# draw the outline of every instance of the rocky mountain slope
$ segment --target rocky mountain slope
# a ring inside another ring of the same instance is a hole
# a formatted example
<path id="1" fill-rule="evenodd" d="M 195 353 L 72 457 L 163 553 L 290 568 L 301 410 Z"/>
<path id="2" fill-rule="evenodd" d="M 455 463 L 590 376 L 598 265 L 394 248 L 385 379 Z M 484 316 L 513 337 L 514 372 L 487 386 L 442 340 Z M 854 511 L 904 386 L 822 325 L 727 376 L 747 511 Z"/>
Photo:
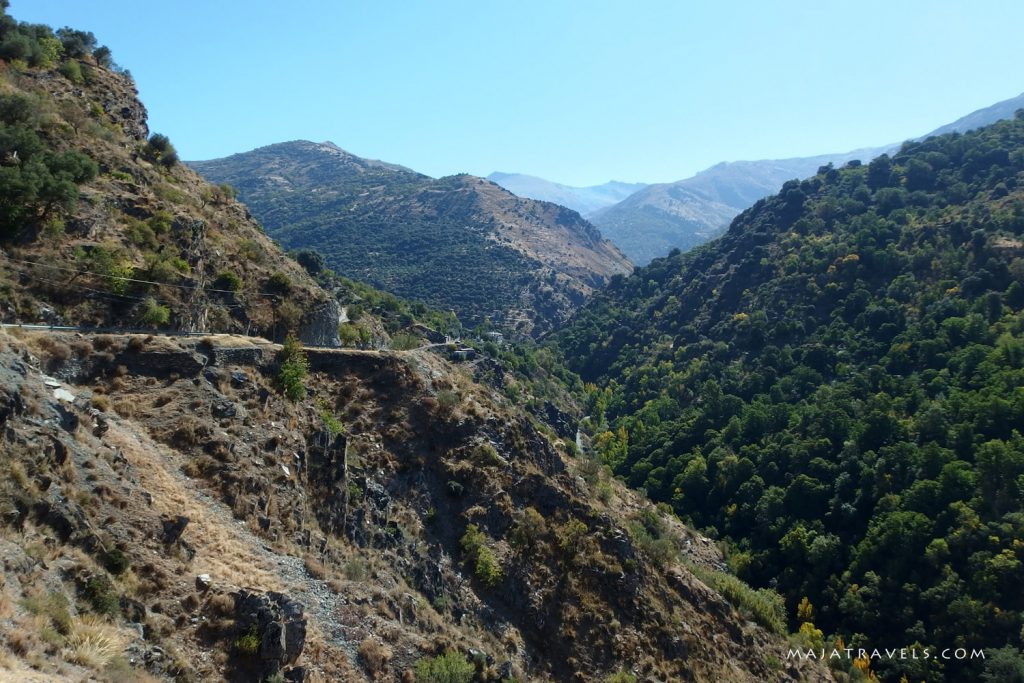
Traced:
<path id="1" fill-rule="evenodd" d="M 280 339 L 289 331 L 305 333 L 309 342 L 327 343 L 336 338 L 337 314 L 331 301 L 298 264 L 283 255 L 228 189 L 212 186 L 177 161 L 172 147 L 163 136 L 150 136 L 144 106 L 138 102 L 131 79 L 84 56 L 45 68 L 20 68 L 14 63 L 6 64 L 1 75 L 0 122 L 6 175 L 0 180 L 6 206 L 32 206 L 24 215 L 11 215 L 0 253 L 0 315 L 6 322 L 177 327 L 181 329 L 250 332 Z M 20 190 L 32 166 L 16 164 L 32 148 L 40 149 L 39 158 L 58 153 L 92 166 L 92 176 L 69 189 L 65 205 L 37 204 Z"/>
<path id="2" fill-rule="evenodd" d="M 671 183 L 652 184 L 616 204 L 589 215 L 590 220 L 636 264 L 645 264 L 655 257 L 664 256 L 673 248 L 687 250 L 722 234 L 733 218 L 762 198 L 776 193 L 786 180 L 808 177 L 827 164 L 839 167 L 854 159 L 866 163 L 880 154 L 893 152 L 897 145 L 859 149 L 851 152 L 778 160 L 723 162 L 692 177 Z M 1024 94 L 974 112 L 950 124 L 941 127 L 919 139 L 955 132 L 961 133 L 1011 117 L 1024 103 Z"/>
<path id="3" fill-rule="evenodd" d="M 727 540 L 730 564 L 755 585 L 778 587 L 802 633 L 825 632 L 820 643 L 887 643 L 931 649 L 933 658 L 914 662 L 883 658 L 869 664 L 883 681 L 1007 680 L 998 671 L 1022 671 L 1020 620 L 1024 605 L 1013 583 L 1024 577 L 1024 445 L 1018 428 L 1024 417 L 1024 117 L 974 131 L 905 144 L 896 154 L 793 181 L 737 218 L 723 238 L 684 254 L 658 259 L 599 294 L 560 337 L 566 361 L 592 383 L 592 404 L 609 422 L 600 446 L 605 463 L 685 518 Z M 950 647 L 984 648 L 987 659 L 944 660 L 937 654 Z"/>
<path id="4" fill-rule="evenodd" d="M 223 159 L 190 163 L 211 181 L 232 184 L 270 233 L 287 248 L 312 248 L 322 253 L 332 269 L 348 277 L 364 280 L 389 291 L 445 309 L 453 309 L 465 323 L 476 325 L 487 321 L 533 335 L 549 331 L 612 275 L 629 272 L 631 265 L 598 231 L 573 211 L 551 204 L 519 198 L 486 180 L 464 175 L 435 179 L 395 166 L 364 160 L 329 144 L 298 141 L 273 145 Z"/>
<path id="5" fill-rule="evenodd" d="M 600 185 L 585 187 L 574 187 L 553 182 L 534 176 L 514 173 L 494 172 L 487 176 L 487 179 L 505 188 L 517 196 L 559 204 L 575 211 L 586 217 L 598 210 L 620 202 L 647 185 L 642 183 L 627 183 L 612 181 Z"/>
<path id="6" fill-rule="evenodd" d="M 422 309 L 327 273 L 311 253 L 287 259 L 224 187 L 210 186 L 179 164 L 168 139 L 150 135 L 129 77 L 117 72 L 89 34 L 18 24 L 0 11 L 0 260 L 4 318 L 161 329 L 170 335 L 0 330 L 0 679 L 24 681 L 566 681 L 827 681 L 831 675 L 815 664 L 787 659 L 781 603 L 772 591 L 754 591 L 724 570 L 718 547 L 614 480 L 575 438 L 579 408 L 541 404 L 522 373 L 541 373 L 543 360 L 517 346 L 470 362 L 449 363 L 447 348 L 382 351 L 281 346 L 255 336 L 308 331 L 309 314 L 333 300 L 307 273 L 348 293 L 362 309 L 380 307 L 411 323 Z M 340 332 L 333 314 L 318 317 L 314 330 Z M 185 337 L 179 329 L 249 332 Z"/>
<path id="7" fill-rule="evenodd" d="M 786 640 L 745 618 L 708 585 L 723 579 L 716 550 L 615 483 L 581 468 L 583 463 L 471 376 L 428 352 L 309 351 L 305 388 L 316 400 L 291 402 L 277 390 L 281 348 L 227 336 L 177 341 L 166 337 L 0 334 L 0 420 L 4 453 L 2 546 L 5 563 L 0 615 L 7 649 L 0 664 L 9 673 L 33 668 L 60 681 L 93 675 L 106 680 L 259 680 L 283 673 L 285 680 L 598 681 L 625 668 L 649 680 L 827 680 L 827 672 L 810 665 L 782 661 Z M 425 674 L 441 655 L 469 671 L 467 678 L 439 679 Z M 675 549 L 658 551 L 650 532 Z"/>

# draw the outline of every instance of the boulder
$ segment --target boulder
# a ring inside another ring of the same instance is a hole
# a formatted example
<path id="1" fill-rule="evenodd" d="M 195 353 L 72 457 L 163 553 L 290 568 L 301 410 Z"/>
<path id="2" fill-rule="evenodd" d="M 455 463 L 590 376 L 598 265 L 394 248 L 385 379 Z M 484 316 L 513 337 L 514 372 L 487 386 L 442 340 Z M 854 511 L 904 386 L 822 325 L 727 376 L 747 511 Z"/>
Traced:
<path id="1" fill-rule="evenodd" d="M 339 333 L 339 326 L 342 320 L 342 310 L 340 305 L 335 299 L 330 299 L 306 314 L 303 319 L 299 332 L 299 338 L 306 346 L 339 348 L 341 344 Z"/>
<path id="2" fill-rule="evenodd" d="M 275 592 L 258 593 L 242 590 L 233 594 L 235 598 L 235 637 L 254 636 L 258 645 L 254 651 L 236 652 L 236 665 L 240 671 L 252 674 L 256 680 L 264 680 L 296 662 L 304 649 L 307 624 L 302 604 L 281 593 Z M 299 677 L 285 680 L 304 680 L 303 671 Z"/>

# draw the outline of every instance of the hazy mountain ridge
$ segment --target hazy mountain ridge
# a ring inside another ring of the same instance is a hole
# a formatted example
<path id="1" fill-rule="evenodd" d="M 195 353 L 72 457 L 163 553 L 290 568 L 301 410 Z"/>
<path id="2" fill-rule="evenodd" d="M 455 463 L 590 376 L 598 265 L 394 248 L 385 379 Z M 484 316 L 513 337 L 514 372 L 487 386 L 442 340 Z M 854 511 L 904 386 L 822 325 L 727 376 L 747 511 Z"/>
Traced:
<path id="1" fill-rule="evenodd" d="M 838 167 L 855 158 L 866 163 L 878 155 L 895 151 L 900 146 L 894 145 L 858 149 L 850 152 L 777 160 L 722 162 L 692 177 L 671 183 L 653 184 L 639 191 L 615 205 L 597 211 L 589 217 L 607 238 L 615 242 L 635 264 L 644 264 L 674 248 L 689 249 L 721 234 L 735 216 L 761 198 L 777 192 L 786 180 L 811 176 L 818 168 L 830 163 Z M 1015 111 L 1024 105 L 1024 94 L 967 115 L 918 139 L 954 132 L 960 133 L 1012 117 Z"/>
<path id="2" fill-rule="evenodd" d="M 363 160 L 329 145 L 298 141 L 268 146 L 222 159 L 191 163 L 213 181 L 231 183 L 269 233 L 289 248 L 313 248 L 323 253 L 332 269 L 347 276 L 368 281 L 387 290 L 457 312 L 464 321 L 474 325 L 488 319 L 535 335 L 548 331 L 612 275 L 629 272 L 631 265 L 620 252 L 576 212 L 553 204 L 520 198 L 487 180 L 466 175 L 436 179 L 393 165 Z"/>
<path id="3" fill-rule="evenodd" d="M 977 110 L 949 124 L 939 127 L 917 140 L 922 140 L 928 137 L 957 132 L 962 133 L 987 125 L 999 120 L 1012 118 L 1018 109 L 1024 108 L 1024 93 L 1015 97 L 1001 101 L 988 107 Z"/>
<path id="4" fill-rule="evenodd" d="M 586 217 L 598 210 L 619 202 L 648 185 L 643 183 L 628 183 L 612 181 L 599 185 L 584 187 L 575 187 L 553 182 L 534 176 L 514 173 L 494 172 L 487 176 L 487 179 L 505 188 L 517 196 L 556 203 L 574 210 Z"/>

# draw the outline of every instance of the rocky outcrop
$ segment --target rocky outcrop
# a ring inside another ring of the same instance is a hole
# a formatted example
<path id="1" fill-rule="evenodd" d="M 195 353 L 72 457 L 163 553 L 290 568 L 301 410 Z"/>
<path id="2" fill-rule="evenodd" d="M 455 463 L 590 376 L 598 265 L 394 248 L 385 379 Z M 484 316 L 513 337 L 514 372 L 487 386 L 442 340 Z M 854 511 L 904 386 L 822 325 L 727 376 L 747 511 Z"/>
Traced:
<path id="1" fill-rule="evenodd" d="M 341 342 L 339 334 L 339 326 L 342 321 L 342 310 L 340 305 L 336 300 L 330 299 L 311 311 L 304 317 L 299 333 L 299 338 L 304 344 L 311 346 L 337 348 L 341 346 Z"/>
<path id="2" fill-rule="evenodd" d="M 305 671 L 300 667 L 292 667 L 301 655 L 305 645 L 307 622 L 302 604 L 281 593 L 276 592 L 258 593 L 242 590 L 232 595 L 235 599 L 235 635 L 234 660 L 240 680 L 265 680 L 288 667 L 283 673 L 286 681 L 305 681 Z"/>
<path id="3" fill-rule="evenodd" d="M 204 341 L 201 347 L 204 353 L 208 358 L 211 366 L 228 366 L 232 365 L 249 366 L 256 366 L 262 363 L 264 359 L 263 349 L 255 345 L 225 346 L 213 344 Z"/>
<path id="4" fill-rule="evenodd" d="M 158 351 L 142 350 L 136 351 L 129 349 L 119 354 L 116 358 L 116 365 L 125 367 L 128 372 L 134 375 L 157 377 L 167 377 L 173 374 L 190 377 L 198 374 L 207 363 L 207 358 L 200 354 L 186 350 L 162 350 Z"/>

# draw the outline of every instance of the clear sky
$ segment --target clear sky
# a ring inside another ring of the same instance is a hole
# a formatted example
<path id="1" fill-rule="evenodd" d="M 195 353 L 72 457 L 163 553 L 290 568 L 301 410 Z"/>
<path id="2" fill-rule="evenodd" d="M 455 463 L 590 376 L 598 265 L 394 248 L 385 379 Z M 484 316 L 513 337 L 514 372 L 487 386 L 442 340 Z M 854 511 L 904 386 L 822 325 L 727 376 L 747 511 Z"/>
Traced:
<path id="1" fill-rule="evenodd" d="M 13 0 L 9 11 L 16 19 L 91 30 L 134 76 L 150 115 L 151 129 L 169 135 L 184 159 L 208 159 L 290 139 L 329 140 L 358 155 L 399 163 L 434 176 L 463 172 L 484 175 L 496 170 L 527 173 L 569 184 L 586 185 L 610 180 L 657 182 L 677 180 L 720 161 L 814 155 L 902 141 L 1024 90 L 1023 2 L 916 0 L 715 1 L 677 0 L 603 2 L 599 0 L 292 0 L 288 2 L 211 0 Z"/>

